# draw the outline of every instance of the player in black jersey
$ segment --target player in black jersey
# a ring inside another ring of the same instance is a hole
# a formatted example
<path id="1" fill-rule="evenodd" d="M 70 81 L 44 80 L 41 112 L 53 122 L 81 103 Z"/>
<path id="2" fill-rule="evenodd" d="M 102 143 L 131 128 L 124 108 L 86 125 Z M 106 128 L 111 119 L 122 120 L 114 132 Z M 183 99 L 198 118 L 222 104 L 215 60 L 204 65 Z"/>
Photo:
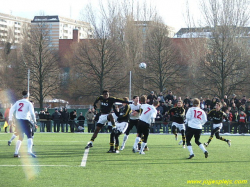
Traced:
<path id="1" fill-rule="evenodd" d="M 107 90 L 103 90 L 103 95 L 98 96 L 94 103 L 94 107 L 95 109 L 97 108 L 96 104 L 100 101 L 100 112 L 101 114 L 98 121 L 93 135 L 90 141 L 85 148 L 86 149 L 93 147 L 93 143 L 99 132 L 104 125 L 109 121 L 111 121 L 113 128 L 115 127 L 115 123 L 112 114 L 110 113 L 113 105 L 115 102 L 128 103 L 130 102 L 117 98 L 109 96 L 109 92 Z"/>
<path id="2" fill-rule="evenodd" d="M 217 102 L 215 106 L 215 109 L 211 110 L 208 114 L 208 118 L 212 118 L 213 124 L 213 131 L 212 129 L 210 137 L 207 143 L 205 143 L 203 144 L 207 147 L 213 138 L 213 137 L 215 133 L 216 138 L 226 142 L 227 142 L 230 148 L 231 144 L 231 140 L 228 140 L 224 138 L 219 135 L 220 129 L 221 129 L 223 125 L 222 122 L 224 117 L 227 121 L 228 120 L 227 116 L 224 112 L 220 110 L 221 108 L 221 103 Z"/>
<path id="3" fill-rule="evenodd" d="M 185 118 L 185 109 L 183 108 L 183 104 L 182 100 L 179 100 L 177 104 L 177 107 L 175 107 L 169 110 L 168 113 L 173 116 L 172 122 L 173 120 L 172 127 L 172 131 L 175 136 L 176 141 L 177 139 L 177 128 L 179 129 L 182 135 L 182 139 L 179 143 L 179 145 L 183 144 L 183 148 L 185 148 L 185 126 L 184 122 Z"/>
<path id="4" fill-rule="evenodd" d="M 129 104 L 125 103 L 121 104 L 123 105 L 119 110 L 119 112 L 113 105 L 113 109 L 115 113 L 115 114 L 118 118 L 117 119 L 116 128 L 113 128 L 113 129 L 110 135 L 110 150 L 106 153 L 119 153 L 119 136 L 127 130 L 128 126 L 129 117 L 131 112 L 131 109 Z M 124 100 L 128 101 L 130 100 L 126 97 L 125 96 Z M 114 147 L 115 144 L 115 149 Z"/>

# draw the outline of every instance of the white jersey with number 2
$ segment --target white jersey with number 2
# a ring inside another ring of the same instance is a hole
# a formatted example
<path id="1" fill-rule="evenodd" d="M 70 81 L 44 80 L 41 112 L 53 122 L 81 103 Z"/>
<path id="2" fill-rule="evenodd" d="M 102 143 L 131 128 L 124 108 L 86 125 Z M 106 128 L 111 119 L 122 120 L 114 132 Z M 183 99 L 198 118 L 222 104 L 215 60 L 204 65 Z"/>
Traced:
<path id="1" fill-rule="evenodd" d="M 36 121 L 34 110 L 34 108 L 32 104 L 29 100 L 25 99 L 20 99 L 22 100 L 18 100 L 11 108 L 9 114 L 9 119 L 11 122 L 13 115 L 13 113 L 16 112 L 16 118 L 19 119 L 28 120 L 32 119 L 35 123 Z"/>
<path id="2" fill-rule="evenodd" d="M 157 112 L 156 108 L 152 105 L 146 104 L 142 104 L 141 106 L 142 112 L 139 119 L 142 121 L 147 122 L 145 123 L 151 124 L 152 119 L 156 118 Z"/>
<path id="3" fill-rule="evenodd" d="M 196 129 L 202 129 L 202 125 L 206 123 L 207 121 L 207 116 L 204 110 L 203 110 L 198 107 L 193 107 L 189 108 L 186 114 L 186 119 L 188 124 L 188 128 L 189 127 Z"/>

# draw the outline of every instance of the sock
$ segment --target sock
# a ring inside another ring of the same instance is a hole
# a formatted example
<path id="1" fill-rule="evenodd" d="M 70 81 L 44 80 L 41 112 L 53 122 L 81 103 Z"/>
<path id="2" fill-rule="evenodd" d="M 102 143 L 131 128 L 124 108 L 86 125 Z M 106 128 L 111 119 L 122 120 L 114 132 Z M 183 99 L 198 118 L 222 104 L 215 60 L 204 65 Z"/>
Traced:
<path id="1" fill-rule="evenodd" d="M 200 144 L 199 146 L 200 148 L 203 152 L 207 151 L 203 145 L 204 144 Z"/>
<path id="2" fill-rule="evenodd" d="M 124 147 L 128 138 L 129 135 L 127 135 L 125 134 L 123 139 L 123 143 L 122 146 Z"/>
<path id="3" fill-rule="evenodd" d="M 21 146 L 22 141 L 18 140 L 16 143 L 15 154 L 18 154 L 19 152 L 19 150 Z"/>
<path id="4" fill-rule="evenodd" d="M 12 142 L 16 137 L 16 135 L 14 133 L 9 141 Z"/>
<path id="5" fill-rule="evenodd" d="M 93 146 L 93 141 L 92 140 L 88 143 L 91 143 Z"/>
<path id="6" fill-rule="evenodd" d="M 28 148 L 28 152 L 31 153 L 32 153 L 32 150 L 33 142 L 32 138 L 30 138 L 27 140 Z"/>
<path id="7" fill-rule="evenodd" d="M 148 143 L 144 143 L 144 141 L 141 146 L 140 153 L 142 153 L 144 149 L 147 144 Z"/>
<path id="8" fill-rule="evenodd" d="M 194 154 L 192 148 L 192 146 L 187 146 L 188 149 L 190 153 L 190 155 Z"/>
<path id="9" fill-rule="evenodd" d="M 137 149 L 137 146 L 140 140 L 140 137 L 136 137 L 135 142 L 133 148 L 136 149 Z"/>
<path id="10" fill-rule="evenodd" d="M 210 136 L 210 137 L 207 143 L 209 144 L 213 138 L 213 136 Z"/>

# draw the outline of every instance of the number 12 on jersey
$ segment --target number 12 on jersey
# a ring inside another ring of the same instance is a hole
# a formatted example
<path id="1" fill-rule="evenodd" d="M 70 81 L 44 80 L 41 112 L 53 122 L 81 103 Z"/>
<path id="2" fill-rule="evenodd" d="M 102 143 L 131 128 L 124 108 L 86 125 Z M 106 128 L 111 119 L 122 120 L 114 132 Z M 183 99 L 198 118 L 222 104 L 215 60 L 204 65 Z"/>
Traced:
<path id="1" fill-rule="evenodd" d="M 201 117 L 202 113 L 203 112 L 194 110 L 194 118 L 200 119 L 201 121 Z"/>

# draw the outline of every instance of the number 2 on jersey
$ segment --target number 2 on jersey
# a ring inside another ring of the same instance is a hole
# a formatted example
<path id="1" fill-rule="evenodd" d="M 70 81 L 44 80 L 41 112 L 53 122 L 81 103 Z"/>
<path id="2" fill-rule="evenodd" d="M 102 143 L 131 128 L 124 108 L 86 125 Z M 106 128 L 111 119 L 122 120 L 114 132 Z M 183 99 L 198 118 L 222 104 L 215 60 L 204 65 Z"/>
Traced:
<path id="1" fill-rule="evenodd" d="M 20 106 L 18 110 L 18 111 L 22 112 L 23 110 L 22 109 L 24 105 L 24 103 L 19 103 L 19 107 Z"/>
<path id="2" fill-rule="evenodd" d="M 152 109 L 148 107 L 146 111 L 143 113 L 145 114 L 147 113 Z"/>
<path id="3" fill-rule="evenodd" d="M 203 112 L 194 110 L 194 118 L 197 118 L 201 120 L 201 117 L 202 113 Z"/>

